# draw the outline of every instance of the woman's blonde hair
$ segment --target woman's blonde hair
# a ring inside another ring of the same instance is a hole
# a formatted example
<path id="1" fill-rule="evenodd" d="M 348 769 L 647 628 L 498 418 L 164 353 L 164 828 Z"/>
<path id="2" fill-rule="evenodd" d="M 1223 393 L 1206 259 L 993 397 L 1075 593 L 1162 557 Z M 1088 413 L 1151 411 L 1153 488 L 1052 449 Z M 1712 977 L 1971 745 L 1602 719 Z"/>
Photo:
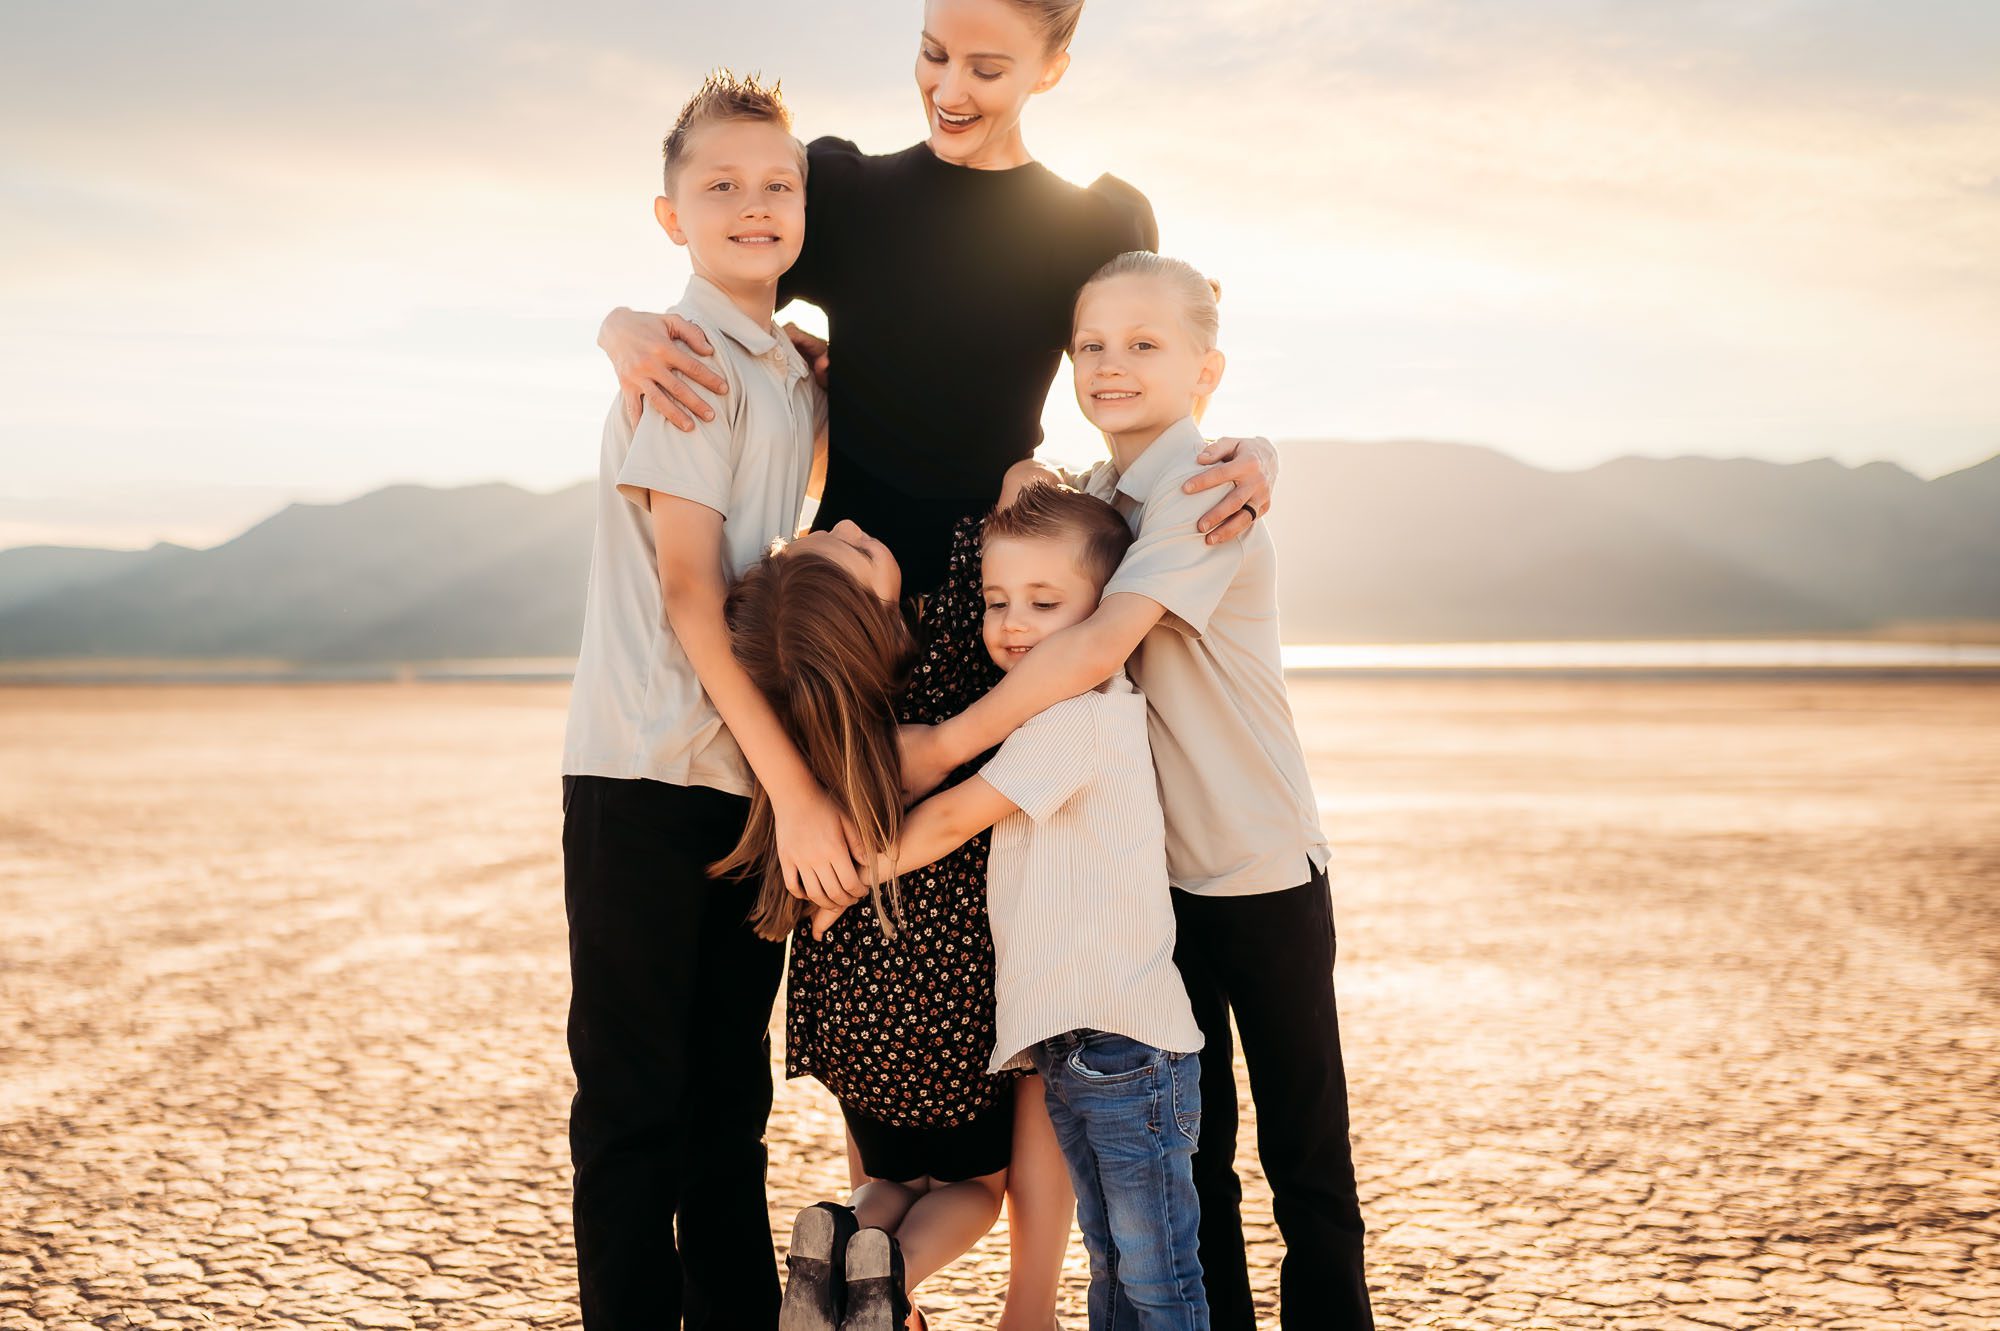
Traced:
<path id="1" fill-rule="evenodd" d="M 1085 0 L 1009 0 L 1015 7 L 1025 12 L 1042 34 L 1046 50 L 1050 55 L 1067 48 L 1074 36 Z"/>
<path id="2" fill-rule="evenodd" d="M 815 779 L 858 829 L 864 869 L 893 845 L 902 831 L 903 807 L 895 702 L 903 690 L 916 653 L 913 640 L 897 609 L 884 603 L 843 568 L 824 557 L 779 552 L 755 564 L 730 590 L 724 608 L 734 656 L 773 708 Z M 777 854 L 775 818 L 769 798 L 761 786 L 754 789 L 748 823 L 734 851 L 711 868 L 716 874 L 758 875 L 760 888 L 749 919 L 760 937 L 782 941 L 812 909 L 786 888 Z M 901 915 L 894 879 L 870 891 L 884 936 L 895 938 Z"/>
<path id="3" fill-rule="evenodd" d="M 1144 250 L 1123 252 L 1102 266 L 1080 287 L 1072 315 L 1072 326 L 1083 296 L 1093 285 L 1119 277 L 1138 276 L 1155 278 L 1167 284 L 1182 301 L 1188 320 L 1206 350 L 1215 346 L 1219 329 L 1220 284 L 1184 261 Z"/>

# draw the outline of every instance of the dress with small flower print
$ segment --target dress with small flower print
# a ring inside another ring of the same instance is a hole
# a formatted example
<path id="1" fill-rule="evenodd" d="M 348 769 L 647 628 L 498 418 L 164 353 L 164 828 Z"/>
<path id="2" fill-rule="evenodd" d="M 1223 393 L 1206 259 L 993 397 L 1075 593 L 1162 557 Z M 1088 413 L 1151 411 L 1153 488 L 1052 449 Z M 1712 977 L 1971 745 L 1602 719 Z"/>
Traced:
<path id="1" fill-rule="evenodd" d="M 817 942 L 805 923 L 792 936 L 787 993 L 786 1075 L 816 1077 L 848 1108 L 895 1127 L 955 1127 L 970 1122 L 1011 1094 L 1013 1076 L 986 1073 L 995 1040 L 994 957 L 985 897 L 989 834 L 984 832 L 930 866 L 899 878 L 901 925 L 894 939 L 883 937 L 871 900 L 849 907 Z M 904 723 L 937 723 L 966 709 L 1001 678 L 980 641 L 983 610 L 977 517 L 967 517 L 955 528 L 945 585 L 921 603 L 916 621 L 920 653 L 898 713 Z M 976 771 L 976 762 L 953 777 Z"/>

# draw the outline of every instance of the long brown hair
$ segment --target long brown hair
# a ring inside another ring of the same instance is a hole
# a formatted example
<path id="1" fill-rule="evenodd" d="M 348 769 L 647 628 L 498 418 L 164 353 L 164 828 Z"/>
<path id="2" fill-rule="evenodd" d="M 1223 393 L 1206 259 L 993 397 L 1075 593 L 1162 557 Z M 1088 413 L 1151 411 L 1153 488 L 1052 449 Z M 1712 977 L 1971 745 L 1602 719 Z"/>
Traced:
<path id="1" fill-rule="evenodd" d="M 902 830 L 903 806 L 895 705 L 916 655 L 913 640 L 900 615 L 837 563 L 809 553 L 779 553 L 765 557 L 732 586 L 724 607 L 734 656 L 774 709 L 814 777 L 860 832 L 864 869 L 894 844 Z M 775 820 L 768 796 L 760 785 L 753 790 L 749 821 L 734 851 L 711 868 L 717 874 L 758 875 L 760 889 L 749 919 L 760 937 L 782 941 L 812 909 L 786 889 L 777 855 Z M 894 938 L 901 911 L 893 878 L 886 893 L 879 885 L 870 892 L 884 935 Z"/>

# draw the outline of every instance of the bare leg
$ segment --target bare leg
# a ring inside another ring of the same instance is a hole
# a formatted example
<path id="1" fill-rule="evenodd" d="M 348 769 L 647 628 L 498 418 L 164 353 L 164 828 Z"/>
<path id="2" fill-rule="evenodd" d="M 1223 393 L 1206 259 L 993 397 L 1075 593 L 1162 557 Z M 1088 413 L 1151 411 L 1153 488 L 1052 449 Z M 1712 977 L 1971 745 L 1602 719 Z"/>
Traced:
<path id="1" fill-rule="evenodd" d="M 1001 1172 L 953 1184 L 927 1180 L 928 1187 L 917 1194 L 898 1224 L 892 1230 L 902 1250 L 907 1290 L 913 1292 L 924 1279 L 940 1270 L 965 1253 L 989 1231 L 999 1216 L 1007 1172 Z M 868 1190 L 885 1186 L 879 1181 L 868 1185 Z"/>
<path id="2" fill-rule="evenodd" d="M 1060 1271 L 1068 1246 L 1076 1203 L 1068 1171 L 1047 1111 L 1042 1078 L 1028 1075 L 1017 1084 L 1011 1161 L 1006 1190 L 1010 1229 L 1009 1279 L 998 1331 L 1050 1331 L 1055 1327 Z"/>
<path id="3" fill-rule="evenodd" d="M 851 1132 L 847 1131 L 844 1135 L 850 1181 L 850 1189 L 857 1191 L 870 1180 L 863 1166 L 859 1148 Z"/>
<path id="4" fill-rule="evenodd" d="M 865 1183 L 852 1194 L 850 1204 L 855 1211 L 858 1224 L 861 1228 L 879 1228 L 895 1235 L 915 1203 L 924 1193 L 929 1180 L 919 1180 L 907 1183 L 876 1179 Z"/>

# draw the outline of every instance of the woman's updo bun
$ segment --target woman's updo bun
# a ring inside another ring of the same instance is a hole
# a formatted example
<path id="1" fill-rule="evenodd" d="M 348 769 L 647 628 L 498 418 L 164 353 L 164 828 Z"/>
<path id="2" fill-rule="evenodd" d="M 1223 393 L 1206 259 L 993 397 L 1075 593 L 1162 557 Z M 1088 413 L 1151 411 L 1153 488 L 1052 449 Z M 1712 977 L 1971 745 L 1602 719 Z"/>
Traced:
<path id="1" fill-rule="evenodd" d="M 1019 9 L 1025 12 L 1043 36 L 1046 51 L 1051 55 L 1068 47 L 1075 33 L 1085 0 L 1009 0 Z"/>

